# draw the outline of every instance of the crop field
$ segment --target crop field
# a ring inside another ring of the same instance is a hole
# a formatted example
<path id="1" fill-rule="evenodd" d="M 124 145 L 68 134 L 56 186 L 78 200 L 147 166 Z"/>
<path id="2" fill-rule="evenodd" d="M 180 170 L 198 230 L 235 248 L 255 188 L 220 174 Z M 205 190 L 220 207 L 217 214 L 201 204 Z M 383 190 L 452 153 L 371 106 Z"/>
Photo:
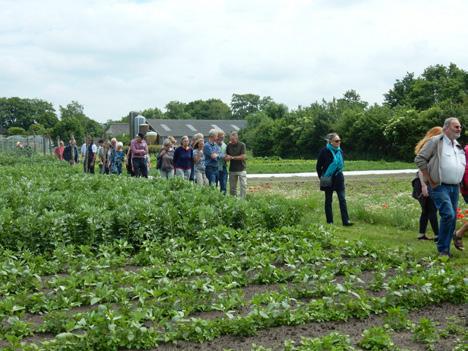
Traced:
<path id="1" fill-rule="evenodd" d="M 196 187 L 179 179 L 168 181 L 82 174 L 80 167 L 73 168 L 47 159 L 22 159 L 0 155 L 0 349 L 8 350 L 373 350 L 466 350 L 468 339 L 466 328 L 468 284 L 465 253 L 456 253 L 451 260 L 436 259 L 434 244 L 415 242 L 418 205 L 408 196 L 409 182 L 406 178 L 348 180 L 348 195 L 351 217 L 357 224 L 351 228 L 323 225 L 321 197 L 314 184 L 288 182 L 250 183 L 247 201 L 224 196 L 214 189 Z"/>

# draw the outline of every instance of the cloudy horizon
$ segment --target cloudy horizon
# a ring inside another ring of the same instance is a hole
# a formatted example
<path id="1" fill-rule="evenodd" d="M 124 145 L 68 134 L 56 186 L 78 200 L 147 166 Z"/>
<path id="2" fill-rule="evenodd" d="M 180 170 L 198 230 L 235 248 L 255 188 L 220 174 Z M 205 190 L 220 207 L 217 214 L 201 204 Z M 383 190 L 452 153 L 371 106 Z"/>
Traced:
<path id="1" fill-rule="evenodd" d="M 199 99 L 219 98 L 229 104 L 233 93 L 252 93 L 262 96 L 269 96 L 292 109 L 299 105 L 306 106 L 316 101 L 341 97 L 346 90 L 355 89 L 364 101 L 381 103 L 386 92 L 409 71 L 419 75 L 430 65 L 455 63 L 462 69 L 468 69 L 468 49 L 462 44 L 468 35 L 468 26 L 464 25 L 464 17 L 468 11 L 468 2 L 463 0 L 431 1 L 326 0 L 218 1 L 142 0 L 14 1 L 0 0 L 0 58 L 0 97 L 40 98 L 52 102 L 56 108 L 75 100 L 84 106 L 86 115 L 98 121 L 116 120 L 134 110 L 156 107 L 163 109 L 168 102 L 174 100 L 187 102 Z"/>

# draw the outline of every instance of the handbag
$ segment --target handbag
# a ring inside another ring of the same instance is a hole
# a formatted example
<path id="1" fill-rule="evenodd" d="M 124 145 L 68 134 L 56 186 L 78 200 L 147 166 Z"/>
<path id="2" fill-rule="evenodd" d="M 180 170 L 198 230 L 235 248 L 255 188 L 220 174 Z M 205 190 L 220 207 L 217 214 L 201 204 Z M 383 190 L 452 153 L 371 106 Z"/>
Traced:
<path id="1" fill-rule="evenodd" d="M 413 179 L 411 183 L 412 183 L 412 189 L 413 187 L 412 193 L 412 197 L 416 199 L 418 199 L 421 197 L 422 191 L 422 185 L 420 180 L 419 177 L 417 177 Z"/>
<path id="2" fill-rule="evenodd" d="M 320 179 L 320 187 L 323 188 L 328 188 L 332 186 L 332 176 L 321 176 Z"/>

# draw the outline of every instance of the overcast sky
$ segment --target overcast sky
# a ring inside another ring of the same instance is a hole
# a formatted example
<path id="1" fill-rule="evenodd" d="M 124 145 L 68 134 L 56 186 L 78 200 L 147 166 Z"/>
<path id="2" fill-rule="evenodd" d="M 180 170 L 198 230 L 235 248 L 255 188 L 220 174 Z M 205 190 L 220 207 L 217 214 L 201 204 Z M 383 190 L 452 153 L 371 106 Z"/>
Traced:
<path id="1" fill-rule="evenodd" d="M 56 108 L 75 99 L 85 106 L 85 114 L 99 121 L 117 119 L 131 111 L 152 107 L 163 108 L 171 99 L 187 102 L 197 99 L 219 98 L 229 104 L 232 93 L 251 93 L 268 96 L 293 108 L 307 105 L 318 100 L 339 97 L 348 89 L 355 89 L 365 101 L 381 103 L 385 92 L 408 72 L 419 74 L 429 65 L 455 63 L 463 69 L 468 70 L 468 49 L 467 0 L 231 0 L 227 1 L 207 0 L 73 0 L 0 0 L 0 96 L 9 97 L 41 98 L 52 102 Z"/>

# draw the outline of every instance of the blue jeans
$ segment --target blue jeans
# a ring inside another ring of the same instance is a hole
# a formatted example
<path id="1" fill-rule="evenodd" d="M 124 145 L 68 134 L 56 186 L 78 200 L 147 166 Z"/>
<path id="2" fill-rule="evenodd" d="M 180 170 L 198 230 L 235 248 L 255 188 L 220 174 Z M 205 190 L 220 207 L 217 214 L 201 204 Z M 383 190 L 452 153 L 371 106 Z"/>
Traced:
<path id="1" fill-rule="evenodd" d="M 218 178 L 218 168 L 216 167 L 206 167 L 205 173 L 208 180 L 210 186 L 216 186 L 216 185 Z"/>
<path id="2" fill-rule="evenodd" d="M 218 173 L 218 179 L 217 183 L 219 183 L 220 189 L 220 191 L 226 194 L 227 188 L 227 183 L 228 173 L 226 168 L 223 168 L 223 170 L 219 170 Z"/>
<path id="3" fill-rule="evenodd" d="M 439 212 L 440 218 L 440 222 L 437 246 L 439 253 L 450 253 L 450 245 L 456 225 L 456 211 L 458 203 L 459 189 L 459 185 L 442 184 L 433 189 L 429 187 L 430 196 L 433 200 L 435 205 Z"/>

